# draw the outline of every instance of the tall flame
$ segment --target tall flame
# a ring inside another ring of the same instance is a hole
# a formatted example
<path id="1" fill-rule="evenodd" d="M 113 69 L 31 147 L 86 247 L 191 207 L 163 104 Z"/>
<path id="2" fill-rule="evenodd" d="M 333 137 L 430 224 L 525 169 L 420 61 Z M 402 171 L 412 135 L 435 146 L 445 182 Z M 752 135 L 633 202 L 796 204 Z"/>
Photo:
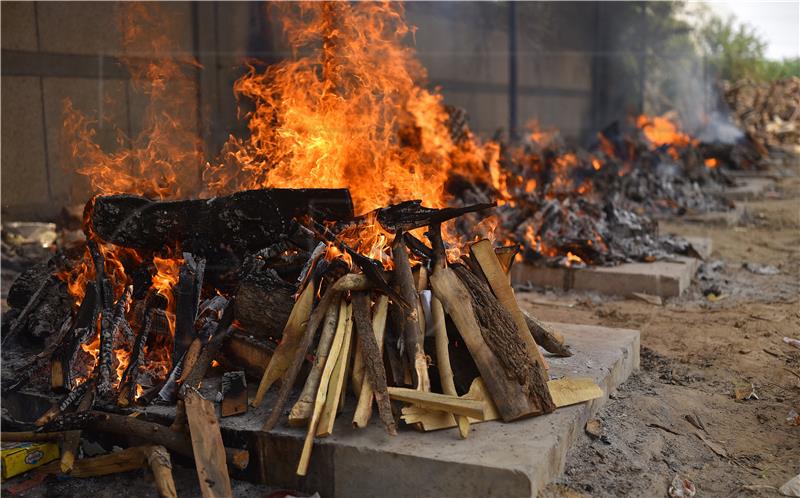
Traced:
<path id="1" fill-rule="evenodd" d="M 463 144 L 455 144 L 447 128 L 448 114 L 438 93 L 428 91 L 418 84 L 427 74 L 405 42 L 414 32 L 403 20 L 403 8 L 397 4 L 369 2 L 327 2 L 278 5 L 284 28 L 293 51 L 307 55 L 279 63 L 260 73 L 251 65 L 249 73 L 235 83 L 234 92 L 255 102 L 255 110 L 248 115 L 250 135 L 247 139 L 229 141 L 223 163 L 207 169 L 205 177 L 212 189 L 223 192 L 244 188 L 271 187 L 350 187 L 357 213 L 362 213 L 400 200 L 421 199 L 426 206 L 441 207 L 446 204 L 445 183 L 453 169 L 462 169 L 473 172 L 482 170 L 484 153 L 471 138 Z"/>

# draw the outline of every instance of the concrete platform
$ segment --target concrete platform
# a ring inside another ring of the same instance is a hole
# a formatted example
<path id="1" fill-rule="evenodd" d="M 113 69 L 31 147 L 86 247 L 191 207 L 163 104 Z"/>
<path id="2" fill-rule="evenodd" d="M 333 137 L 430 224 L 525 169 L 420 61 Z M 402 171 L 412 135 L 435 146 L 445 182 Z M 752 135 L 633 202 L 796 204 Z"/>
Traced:
<path id="1" fill-rule="evenodd" d="M 338 417 L 332 437 L 316 440 L 307 478 L 297 478 L 295 471 L 305 434 L 305 430 L 280 427 L 269 433 L 259 431 L 273 402 L 270 396 L 259 409 L 251 409 L 244 415 L 219 419 L 227 446 L 247 447 L 250 452 L 250 464 L 246 472 L 233 477 L 288 488 L 320 493 L 323 497 L 405 497 L 486 496 L 513 497 L 536 496 L 539 490 L 560 475 L 565 464 L 567 450 L 581 432 L 585 423 L 607 400 L 607 396 L 639 366 L 639 332 L 634 330 L 563 324 L 551 324 L 563 333 L 575 354 L 569 358 L 549 358 L 552 377 L 571 376 L 591 377 L 603 388 L 604 396 L 589 402 L 562 408 L 551 414 L 506 424 L 494 421 L 474 424 L 468 440 L 460 440 L 455 429 L 424 433 L 402 427 L 397 437 L 387 436 L 374 414 L 370 427 L 357 431 L 351 427 L 353 408 L 352 401 Z M 46 410 L 51 401 L 50 397 L 32 393 L 14 393 L 3 397 L 3 403 L 13 417 L 28 419 Z M 146 417 L 168 421 L 174 417 L 174 406 L 152 406 L 145 409 Z M 207 398 L 214 399 L 219 387 L 219 379 L 207 379 L 200 390 Z"/>
<path id="2" fill-rule="evenodd" d="M 524 263 L 513 264 L 511 272 L 513 285 L 522 286 L 527 285 L 564 290 L 591 291 L 601 294 L 627 296 L 635 292 L 665 297 L 677 297 L 687 289 L 701 261 L 694 258 L 678 256 L 669 260 L 646 263 L 627 263 L 611 267 L 565 268 L 539 267 Z M 712 253 L 712 240 L 706 237 L 685 237 L 695 248 L 702 258 L 707 258 Z"/>
<path id="3" fill-rule="evenodd" d="M 736 186 L 718 190 L 711 190 L 708 192 L 717 194 L 727 199 L 735 201 L 752 200 L 760 198 L 765 192 L 771 189 L 776 185 L 773 179 L 761 177 L 741 177 L 736 179 Z"/>
<path id="4" fill-rule="evenodd" d="M 489 422 L 474 424 L 468 440 L 460 440 L 455 429 L 424 433 L 405 428 L 395 437 L 388 436 L 381 427 L 375 414 L 369 428 L 355 431 L 351 425 L 353 406 L 349 406 L 338 416 L 333 436 L 316 440 L 307 478 L 296 477 L 295 471 L 305 434 L 305 430 L 280 427 L 267 434 L 259 430 L 266 417 L 266 408 L 253 409 L 241 416 L 221 419 L 224 437 L 229 444 L 246 441 L 251 457 L 247 478 L 277 486 L 320 493 L 323 497 L 403 497 L 490 496 L 512 497 L 536 496 L 539 490 L 563 471 L 567 451 L 589 418 L 605 403 L 608 395 L 639 366 L 639 331 L 576 325 L 552 324 L 564 333 L 575 354 L 572 358 L 549 358 L 552 376 L 581 376 L 594 378 L 603 389 L 605 396 L 587 403 L 562 408 L 548 415 L 511 423 Z"/>

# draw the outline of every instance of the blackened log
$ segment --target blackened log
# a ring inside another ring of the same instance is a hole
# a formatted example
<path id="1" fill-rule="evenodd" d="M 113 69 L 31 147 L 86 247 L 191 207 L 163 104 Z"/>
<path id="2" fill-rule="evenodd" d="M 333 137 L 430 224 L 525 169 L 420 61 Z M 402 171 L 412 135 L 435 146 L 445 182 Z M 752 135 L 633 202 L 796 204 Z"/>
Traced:
<path id="1" fill-rule="evenodd" d="M 192 257 L 185 255 L 184 262 L 179 271 L 179 281 L 173 290 L 176 301 L 176 321 L 174 343 L 172 358 L 174 364 L 182 356 L 196 335 L 194 325 L 197 317 L 205 263 L 202 258 L 196 265 Z"/>
<path id="2" fill-rule="evenodd" d="M 450 208 L 438 209 L 423 207 L 420 200 L 412 200 L 403 202 L 377 210 L 377 220 L 385 229 L 394 232 L 404 232 L 433 224 L 439 224 L 467 213 L 481 211 L 496 206 L 496 203 L 477 204 L 458 208 Z"/>
<path id="3" fill-rule="evenodd" d="M 179 397 L 182 397 L 188 387 L 197 388 L 204 377 L 211 363 L 219 353 L 225 340 L 233 332 L 234 306 L 233 300 L 229 300 L 222 316 L 216 326 L 213 334 L 211 338 L 204 348 L 191 370 L 186 377 L 179 391 Z"/>
<path id="4" fill-rule="evenodd" d="M 293 296 L 296 291 L 296 287 L 280 278 L 275 271 L 263 265 L 254 265 L 242 278 L 236 294 L 236 313 L 237 319 L 248 332 L 254 336 L 264 339 L 279 340 L 294 304 Z"/>
<path id="5" fill-rule="evenodd" d="M 138 368 L 145 356 L 144 349 L 151 331 L 153 320 L 153 309 L 145 310 L 143 323 L 134 343 L 128 365 L 122 375 L 120 383 L 120 394 L 118 401 L 121 406 L 128 406 L 133 403 L 138 381 Z"/>
<path id="6" fill-rule="evenodd" d="M 27 324 L 28 316 L 32 310 L 38 306 L 42 299 L 48 286 L 55 282 L 55 277 L 51 275 L 44 280 L 37 290 L 33 294 L 28 302 L 13 323 L 8 333 L 3 336 L 2 340 L 2 344 L 5 344 L 8 339 L 16 335 Z"/>
<path id="7" fill-rule="evenodd" d="M 142 439 L 153 443 L 162 445 L 170 450 L 192 459 L 193 455 L 191 440 L 187 434 L 172 431 L 166 426 L 134 417 L 96 411 L 89 411 L 72 414 L 68 414 L 47 425 L 41 432 L 60 432 L 68 430 L 88 429 Z M 247 450 L 226 448 L 226 459 L 228 464 L 241 470 L 247 467 Z"/>
<path id="8" fill-rule="evenodd" d="M 403 236 L 406 243 L 409 249 L 415 254 L 419 257 L 424 259 L 429 260 L 433 258 L 433 250 L 429 247 L 423 242 L 415 237 L 409 233 L 404 233 Z"/>
<path id="9" fill-rule="evenodd" d="M 262 189 L 238 192 L 230 196 L 182 201 L 153 201 L 140 197 L 125 195 L 102 196 L 96 198 L 91 220 L 96 233 L 104 240 L 119 245 L 145 250 L 156 250 L 179 243 L 182 250 L 198 255 L 205 255 L 215 250 L 221 244 L 227 244 L 237 252 L 256 251 L 290 234 L 293 220 L 306 215 L 313 215 L 320 220 L 350 220 L 353 216 L 353 205 L 347 189 Z"/>
<path id="10" fill-rule="evenodd" d="M 358 342 L 364 363 L 366 376 L 372 388 L 378 408 L 380 418 L 389 434 L 396 435 L 396 425 L 391 409 L 391 405 L 387 389 L 387 382 L 381 353 L 374 335 L 370 310 L 370 299 L 368 290 L 352 293 L 353 316 L 358 337 Z"/>

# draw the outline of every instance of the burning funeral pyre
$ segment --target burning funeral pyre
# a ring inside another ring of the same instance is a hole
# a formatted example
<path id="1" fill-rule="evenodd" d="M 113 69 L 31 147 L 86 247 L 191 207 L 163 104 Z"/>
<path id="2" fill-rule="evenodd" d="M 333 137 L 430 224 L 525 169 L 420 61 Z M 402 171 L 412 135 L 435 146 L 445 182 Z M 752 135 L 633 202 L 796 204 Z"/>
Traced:
<path id="1" fill-rule="evenodd" d="M 174 59 L 165 19 L 136 4 L 127 7 L 133 28 L 123 33 L 126 45 L 148 44 L 156 56 L 152 62 L 128 61 L 135 84 L 151 98 L 142 135 L 120 140 L 132 146 L 107 153 L 94 144 L 92 122 L 66 102 L 65 134 L 72 138 L 72 153 L 95 191 L 83 214 L 84 241 L 23 274 L 8 294 L 12 309 L 4 321 L 4 390 L 37 389 L 61 393 L 63 398 L 34 422 L 39 432 L 64 434 L 60 473 L 75 470 L 81 428 L 131 435 L 185 456 L 199 455 L 186 432 L 207 403 L 196 391 L 207 375 L 224 373 L 222 415 L 242 413 L 248 403 L 245 376 L 261 380 L 251 405 L 260 405 L 273 385 L 280 382 L 264 431 L 284 422 L 307 428 L 307 440 L 296 472 L 306 474 L 313 438 L 329 435 L 340 404 L 350 389 L 357 403 L 353 424 L 364 428 L 374 407 L 388 434 L 398 431 L 392 400 L 410 404 L 401 411 L 407 425 L 456 428 L 466 438 L 470 422 L 498 418 L 506 422 L 555 410 L 541 347 L 556 355 L 570 355 L 561 335 L 518 308 L 507 274 L 517 259 L 566 265 L 648 260 L 692 249 L 684 241 L 659 237 L 655 224 L 633 205 L 674 209 L 696 202 L 686 178 L 715 176 L 715 166 L 697 152 L 691 137 L 668 143 L 648 135 L 649 124 L 640 124 L 636 142 L 613 129 L 602 131 L 592 152 L 572 151 L 534 131 L 525 147 L 480 142 L 470 131 L 461 112 L 444 106 L 441 96 L 418 85 L 426 73 L 403 40 L 409 33 L 399 6 L 376 3 L 281 5 L 288 42 L 303 56 L 259 70 L 255 65 L 233 87 L 238 96 L 251 102 L 247 138 L 230 138 L 218 160 L 205 164 L 184 106 L 192 60 Z M 177 405 L 172 431 L 156 423 L 122 416 L 148 404 Z M 227 448 L 228 465 L 246 467 L 247 451 Z M 482 392 L 484 402 L 459 398 L 475 388 Z M 688 164 L 685 170 L 655 173 Z"/>

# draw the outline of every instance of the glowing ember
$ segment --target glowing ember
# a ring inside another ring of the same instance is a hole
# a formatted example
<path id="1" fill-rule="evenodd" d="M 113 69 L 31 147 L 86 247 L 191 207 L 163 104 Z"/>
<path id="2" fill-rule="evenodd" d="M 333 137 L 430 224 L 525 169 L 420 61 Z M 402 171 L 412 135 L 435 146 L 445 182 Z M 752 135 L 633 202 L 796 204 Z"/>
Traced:
<path id="1" fill-rule="evenodd" d="M 706 167 L 711 168 L 716 168 L 718 165 L 718 161 L 717 159 L 712 157 L 713 158 L 706 158 L 704 162 Z"/>

